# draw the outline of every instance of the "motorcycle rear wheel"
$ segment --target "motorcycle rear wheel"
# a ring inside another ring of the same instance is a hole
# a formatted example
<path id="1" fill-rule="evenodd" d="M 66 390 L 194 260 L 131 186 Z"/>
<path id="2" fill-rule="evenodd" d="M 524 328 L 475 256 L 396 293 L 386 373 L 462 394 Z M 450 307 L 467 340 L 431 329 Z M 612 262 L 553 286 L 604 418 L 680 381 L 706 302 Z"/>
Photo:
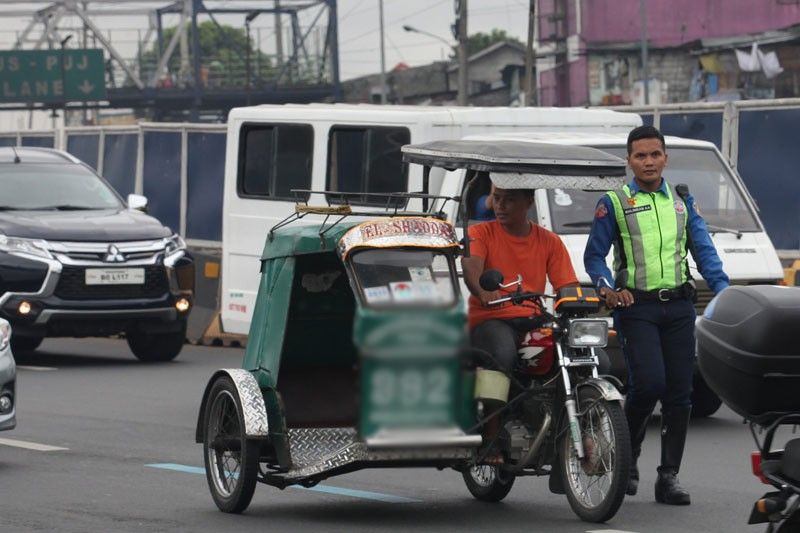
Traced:
<path id="1" fill-rule="evenodd" d="M 486 502 L 498 502 L 505 498 L 512 489 L 515 479 L 515 475 L 502 471 L 498 466 L 490 465 L 476 465 L 464 470 L 462 474 L 466 485 L 471 494 L 478 500 Z"/>
<path id="2" fill-rule="evenodd" d="M 599 523 L 611 519 L 617 512 L 624 498 L 628 482 L 632 460 L 629 430 L 622 407 L 618 402 L 610 402 L 602 398 L 597 390 L 588 387 L 580 390 L 578 409 L 579 424 L 584 448 L 584 459 L 578 458 L 569 430 L 564 431 L 558 447 L 560 467 L 567 498 L 574 512 L 584 521 Z"/>

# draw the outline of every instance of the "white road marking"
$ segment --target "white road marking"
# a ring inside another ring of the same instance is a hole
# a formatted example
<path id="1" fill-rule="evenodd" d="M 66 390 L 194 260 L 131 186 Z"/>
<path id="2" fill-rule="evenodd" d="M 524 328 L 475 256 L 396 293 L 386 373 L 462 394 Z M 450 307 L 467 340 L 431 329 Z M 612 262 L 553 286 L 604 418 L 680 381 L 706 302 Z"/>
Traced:
<path id="1" fill-rule="evenodd" d="M 637 532 L 625 531 L 627 530 L 608 529 L 605 529 L 601 530 L 587 530 L 586 533 L 635 533 Z"/>
<path id="2" fill-rule="evenodd" d="M 12 439 L 0 438 L 0 445 L 15 447 L 45 452 L 54 451 L 59 451 L 68 450 L 68 448 L 47 445 L 26 441 Z"/>
<path id="3" fill-rule="evenodd" d="M 17 369 L 27 370 L 34 371 L 42 372 L 51 371 L 55 371 L 59 369 L 55 367 L 36 366 L 22 365 L 17 365 Z"/>

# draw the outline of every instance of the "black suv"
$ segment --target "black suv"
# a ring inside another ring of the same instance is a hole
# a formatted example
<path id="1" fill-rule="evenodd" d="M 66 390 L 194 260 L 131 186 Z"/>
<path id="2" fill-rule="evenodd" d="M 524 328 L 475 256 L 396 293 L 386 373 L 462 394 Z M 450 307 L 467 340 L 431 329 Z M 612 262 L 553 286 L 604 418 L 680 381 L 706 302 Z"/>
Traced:
<path id="1" fill-rule="evenodd" d="M 146 206 L 146 198 L 129 194 L 127 205 L 107 182 L 86 165 L 66 152 L 44 148 L 9 147 L 0 149 L 0 315 L 11 323 L 13 330 L 11 342 L 12 352 L 18 356 L 34 351 L 45 337 L 109 336 L 123 333 L 134 355 L 142 361 L 166 361 L 177 357 L 183 345 L 194 285 L 194 262 L 182 238 L 142 211 Z"/>

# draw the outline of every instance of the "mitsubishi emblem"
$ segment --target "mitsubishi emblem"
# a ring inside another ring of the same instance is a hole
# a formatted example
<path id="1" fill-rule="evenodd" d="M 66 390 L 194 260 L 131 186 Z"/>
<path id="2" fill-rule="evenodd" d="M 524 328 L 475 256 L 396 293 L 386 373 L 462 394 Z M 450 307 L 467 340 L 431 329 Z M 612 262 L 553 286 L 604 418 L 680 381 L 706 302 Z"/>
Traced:
<path id="1" fill-rule="evenodd" d="M 107 253 L 103 260 L 105 262 L 125 262 L 125 257 L 114 244 L 110 244 L 108 248 Z"/>

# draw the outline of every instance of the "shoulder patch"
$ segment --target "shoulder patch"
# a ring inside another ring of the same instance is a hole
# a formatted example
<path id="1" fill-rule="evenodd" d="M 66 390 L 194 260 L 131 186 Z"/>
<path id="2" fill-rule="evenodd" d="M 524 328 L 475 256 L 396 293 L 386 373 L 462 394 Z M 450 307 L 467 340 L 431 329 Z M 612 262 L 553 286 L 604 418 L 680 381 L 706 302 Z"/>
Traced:
<path id="1" fill-rule="evenodd" d="M 608 215 L 608 210 L 604 203 L 601 202 L 598 206 L 595 212 L 595 218 L 602 218 Z"/>
<path id="2" fill-rule="evenodd" d="M 680 214 L 684 214 L 685 212 L 685 206 L 683 201 L 681 200 L 677 200 L 674 202 L 674 206 L 676 213 Z"/>

